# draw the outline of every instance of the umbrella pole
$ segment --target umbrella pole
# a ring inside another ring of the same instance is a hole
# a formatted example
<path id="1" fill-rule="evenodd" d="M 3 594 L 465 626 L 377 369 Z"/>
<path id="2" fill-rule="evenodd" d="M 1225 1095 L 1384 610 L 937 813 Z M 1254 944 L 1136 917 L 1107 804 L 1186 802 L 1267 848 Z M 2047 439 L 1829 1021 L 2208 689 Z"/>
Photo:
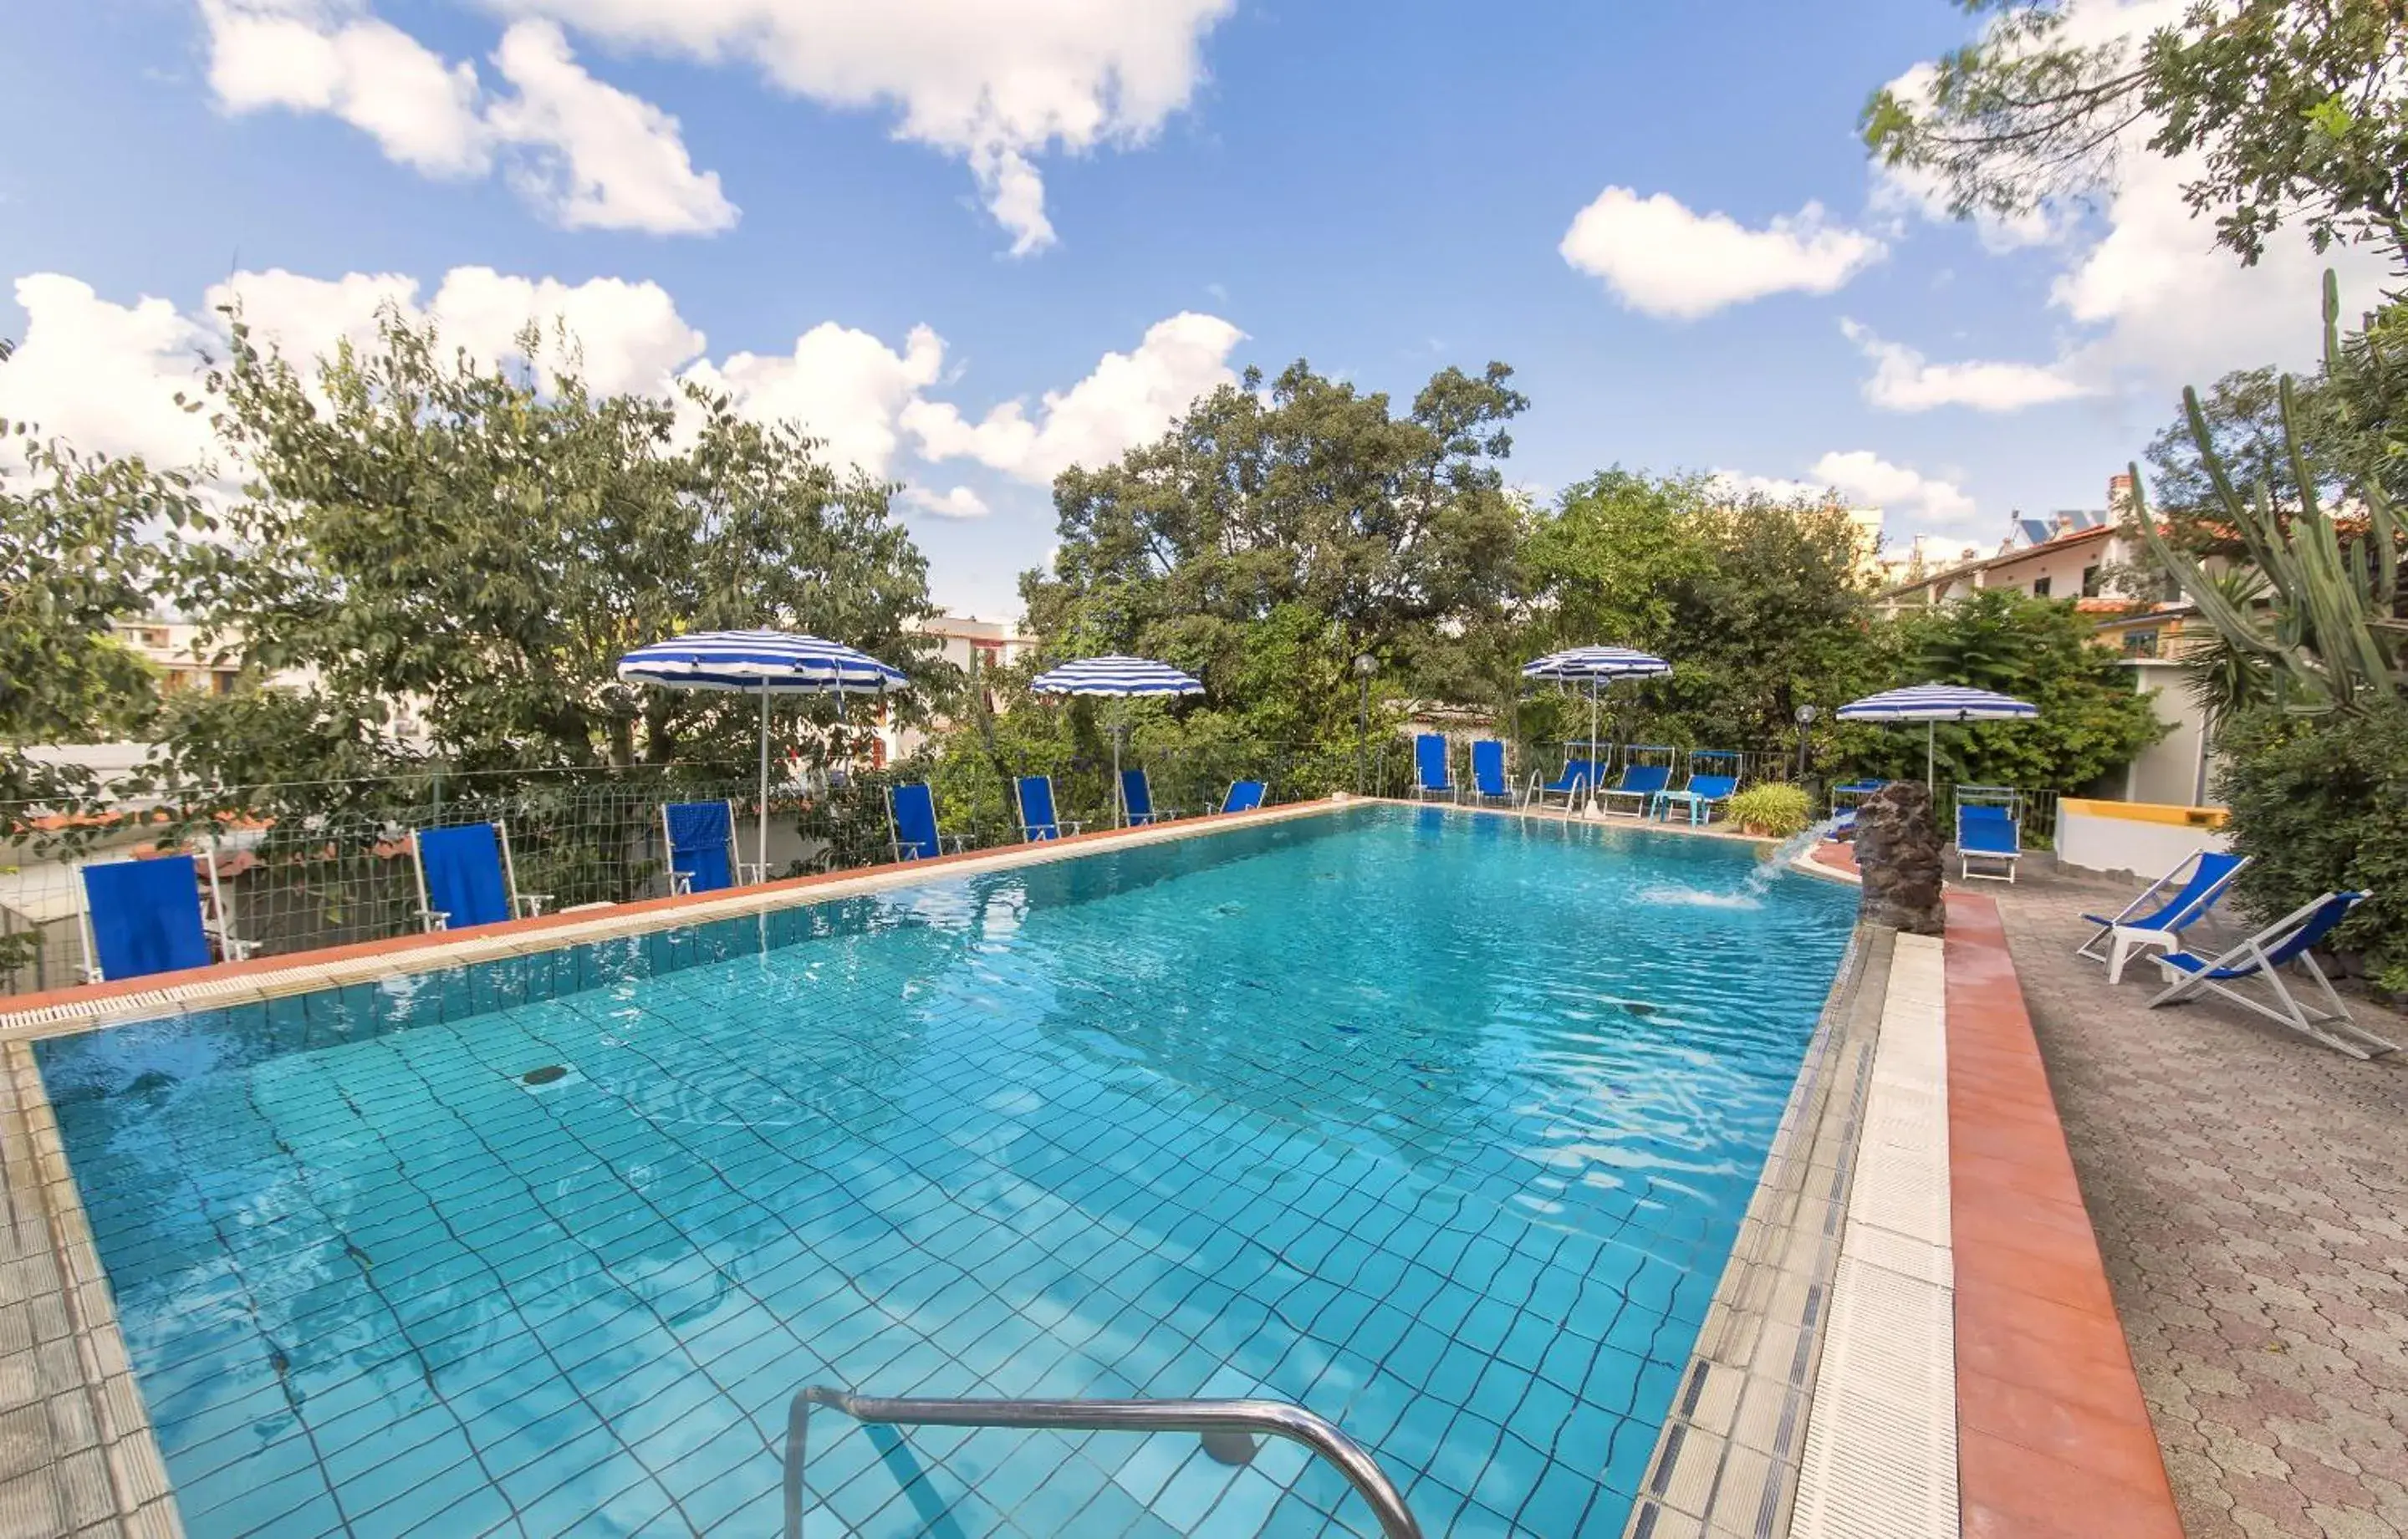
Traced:
<path id="1" fill-rule="evenodd" d="M 768 824 L 769 748 L 769 709 L 770 691 L 768 683 L 765 678 L 761 694 L 759 763 L 759 799 L 756 827 L 756 857 L 760 880 L 766 881 L 767 873 L 767 846 Z"/>
<path id="2" fill-rule="evenodd" d="M 1112 734 L 1113 757 L 1112 786 L 1116 818 L 1115 827 L 1126 828 L 1126 808 L 1123 795 L 1120 773 L 1122 723 L 1115 721 Z"/>
<path id="3" fill-rule="evenodd" d="M 1597 736 L 1598 705 L 1597 677 L 1593 673 L 1590 679 L 1591 713 L 1590 734 L 1587 746 L 1591 769 L 1588 791 L 1587 814 L 1593 818 L 1598 812 L 1598 781 L 1602 776 L 1602 765 L 1599 759 Z"/>
<path id="4" fill-rule="evenodd" d="M 1935 756 L 1936 722 L 1927 721 L 1927 790 L 1936 791 Z"/>

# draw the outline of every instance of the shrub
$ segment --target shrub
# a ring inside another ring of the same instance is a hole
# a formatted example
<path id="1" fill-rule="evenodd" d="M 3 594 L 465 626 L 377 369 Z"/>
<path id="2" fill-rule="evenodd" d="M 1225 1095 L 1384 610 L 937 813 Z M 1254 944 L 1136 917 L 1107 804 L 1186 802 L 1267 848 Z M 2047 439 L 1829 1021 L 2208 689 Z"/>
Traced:
<path id="1" fill-rule="evenodd" d="M 2373 711 L 2305 717 L 2263 710 L 2238 717 L 2219 745 L 2226 758 L 2215 789 L 2231 812 L 2229 828 L 2236 851 L 2255 858 L 2238 888 L 2247 906 L 2264 919 L 2279 917 L 2330 891 L 2363 890 L 2372 893 L 2333 937 L 2337 948 L 2360 954 L 2368 976 L 2386 990 L 2408 991 L 2408 706 L 2387 705 Z"/>
<path id="2" fill-rule="evenodd" d="M 1736 793 L 1728 802 L 1729 818 L 1745 827 L 1760 830 L 1774 837 L 1785 838 L 1804 831 L 1811 823 L 1811 801 L 1804 788 L 1785 783 L 1768 783 L 1750 787 Z"/>

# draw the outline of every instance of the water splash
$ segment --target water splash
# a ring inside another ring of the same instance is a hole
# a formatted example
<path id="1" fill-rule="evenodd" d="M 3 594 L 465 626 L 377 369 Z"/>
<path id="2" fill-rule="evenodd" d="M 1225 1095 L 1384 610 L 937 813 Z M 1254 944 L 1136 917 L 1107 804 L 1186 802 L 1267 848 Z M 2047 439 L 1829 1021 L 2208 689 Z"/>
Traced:
<path id="1" fill-rule="evenodd" d="M 1735 889 L 1717 891 L 1663 884 L 1641 891 L 1641 898 L 1650 904 L 1728 909 L 1757 909 L 1774 882 L 1788 872 L 1791 864 L 1830 834 L 1840 821 L 1836 817 L 1823 819 L 1781 842 L 1754 867 Z"/>

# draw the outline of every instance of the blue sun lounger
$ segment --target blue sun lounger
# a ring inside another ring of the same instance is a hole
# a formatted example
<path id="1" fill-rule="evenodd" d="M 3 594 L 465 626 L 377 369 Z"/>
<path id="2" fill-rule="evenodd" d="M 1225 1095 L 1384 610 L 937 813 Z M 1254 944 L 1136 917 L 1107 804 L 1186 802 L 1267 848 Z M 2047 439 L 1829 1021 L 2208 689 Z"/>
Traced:
<path id="1" fill-rule="evenodd" d="M 1077 821 L 1065 821 L 1057 817 L 1050 775 L 1020 777 L 1016 783 L 1016 799 L 1024 841 L 1031 842 L 1052 841 L 1081 832 L 1082 824 Z"/>
<path id="2" fill-rule="evenodd" d="M 2214 958 L 2202 958 L 2183 949 L 2151 957 L 2172 983 L 2149 1002 L 2152 1007 L 2197 1000 L 2203 992 L 2214 994 L 2351 1056 L 2365 1060 L 2398 1050 L 2398 1046 L 2358 1026 L 2311 952 L 2368 896 L 2367 892 L 2329 892 Z M 2304 1003 L 2292 994 L 2282 976 L 2282 968 L 2295 963 L 2304 968 L 2321 996 L 2318 1004 Z M 2255 998 L 2232 986 L 2254 978 L 2263 984 L 2267 998 Z"/>
<path id="3" fill-rule="evenodd" d="M 1834 818 L 1826 836 L 1828 841 L 1838 842 L 1852 838 L 1856 830 L 1857 806 L 1866 798 L 1886 787 L 1890 782 L 1885 779 L 1865 779 L 1833 786 L 1830 792 Z M 1847 798 L 1847 804 L 1843 808 L 1842 799 Z"/>
<path id="4" fill-rule="evenodd" d="M 1480 739 L 1473 742 L 1470 748 L 1471 785 L 1470 792 L 1475 801 L 1503 801 L 1511 805 L 1518 802 L 1506 771 L 1504 743 L 1494 739 Z"/>
<path id="5" fill-rule="evenodd" d="M 480 823 L 412 831 L 411 841 L 417 867 L 421 919 L 426 931 L 456 931 L 539 914 L 549 894 L 519 893 L 506 826 L 496 822 Z"/>
<path id="6" fill-rule="evenodd" d="M 1668 819 L 1675 805 L 1684 809 L 1691 826 L 1710 824 L 1716 807 L 1728 801 L 1738 788 L 1740 761 L 1737 753 L 1726 750 L 1698 750 L 1690 754 L 1690 774 L 1684 789 L 1662 791 L 1656 798 L 1654 811 L 1658 818 Z"/>
<path id="7" fill-rule="evenodd" d="M 1256 811 L 1264 805 L 1267 791 L 1266 782 L 1259 780 L 1239 780 L 1232 784 L 1220 810 L 1224 815 Z"/>
<path id="8" fill-rule="evenodd" d="M 1628 816 L 1644 817 L 1658 795 L 1668 789 L 1671 766 L 1668 763 L 1627 763 L 1620 780 L 1615 786 L 1600 788 L 1598 796 L 1603 810 L 1610 815 L 1622 811 L 1617 804 L 1626 799 L 1636 803 L 1628 811 Z"/>
<path id="9" fill-rule="evenodd" d="M 2083 920 L 2096 928 L 2076 948 L 2075 955 L 2108 962 L 2110 983 L 2117 983 L 2132 952 L 2152 948 L 2171 950 L 2184 948 L 2180 934 L 2213 910 L 2251 859 L 2204 848 L 2185 860 L 2110 918 L 2086 913 Z M 2146 912 L 2141 911 L 2163 894 L 2163 899 Z"/>
<path id="10" fill-rule="evenodd" d="M 732 805 L 724 800 L 707 802 L 665 804 L 662 813 L 669 881 L 673 894 L 688 894 L 724 891 L 736 886 L 739 871 L 759 868 L 740 866 L 737 860 Z"/>
<path id="11" fill-rule="evenodd" d="M 109 981 L 207 966 L 218 959 L 202 893 L 203 873 L 194 855 L 181 855 L 88 863 L 79 870 L 85 901 L 82 932 L 85 981 Z M 221 925 L 218 937 L 229 961 L 246 956 L 251 948 L 226 935 Z M 208 884 L 221 914 L 224 911 L 212 874 Z"/>
<path id="12" fill-rule="evenodd" d="M 930 786 L 924 782 L 891 785 L 887 791 L 891 847 L 896 862 L 932 858 L 966 848 L 967 835 L 940 833 Z"/>
<path id="13" fill-rule="evenodd" d="M 1458 789 L 1452 779 L 1448 740 L 1440 734 L 1420 734 L 1414 739 L 1417 800 L 1440 795 L 1452 800 L 1458 798 Z"/>
<path id="14" fill-rule="evenodd" d="M 1120 776 L 1123 807 L 1128 827 L 1141 827 L 1181 816 L 1176 809 L 1156 807 L 1152 801 L 1149 776 L 1142 767 L 1123 768 Z"/>
<path id="15" fill-rule="evenodd" d="M 1585 795 L 1598 777 L 1597 767 L 1593 761 L 1582 759 L 1568 759 L 1562 773 L 1552 782 L 1540 783 L 1538 771 L 1532 770 L 1526 801 L 1533 800 L 1544 806 L 1549 797 L 1561 797 L 1566 807 L 1570 807 Z"/>
<path id="16" fill-rule="evenodd" d="M 2013 884 L 2020 853 L 2020 823 L 2013 805 L 1991 802 L 1968 802 L 1960 799 L 1956 807 L 1956 841 L 1960 861 L 1960 876 L 1964 878 L 2001 879 Z M 1995 869 L 1974 870 L 1976 862 Z"/>

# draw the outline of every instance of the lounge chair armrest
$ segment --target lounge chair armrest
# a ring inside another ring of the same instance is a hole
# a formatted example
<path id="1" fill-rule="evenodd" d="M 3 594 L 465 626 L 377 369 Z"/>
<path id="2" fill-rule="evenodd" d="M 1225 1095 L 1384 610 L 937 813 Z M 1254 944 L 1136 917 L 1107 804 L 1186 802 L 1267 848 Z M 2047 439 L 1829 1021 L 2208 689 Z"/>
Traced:
<path id="1" fill-rule="evenodd" d="M 415 910 L 421 919 L 424 930 L 429 933 L 440 932 L 448 930 L 449 912 L 427 909 Z"/>
<path id="2" fill-rule="evenodd" d="M 1083 828 L 1082 821 L 1064 819 L 1057 819 L 1056 827 L 1072 834 L 1080 834 Z"/>
<path id="3" fill-rule="evenodd" d="M 695 873 L 672 869 L 667 872 L 672 895 L 692 895 Z"/>
<path id="4" fill-rule="evenodd" d="M 969 834 L 942 834 L 939 835 L 940 849 L 949 845 L 955 851 L 966 850 L 968 847 Z"/>
<path id="5" fill-rule="evenodd" d="M 553 895 L 547 893 L 521 893 L 516 896 L 525 917 L 536 917 L 540 915 L 544 905 L 551 901 Z"/>

